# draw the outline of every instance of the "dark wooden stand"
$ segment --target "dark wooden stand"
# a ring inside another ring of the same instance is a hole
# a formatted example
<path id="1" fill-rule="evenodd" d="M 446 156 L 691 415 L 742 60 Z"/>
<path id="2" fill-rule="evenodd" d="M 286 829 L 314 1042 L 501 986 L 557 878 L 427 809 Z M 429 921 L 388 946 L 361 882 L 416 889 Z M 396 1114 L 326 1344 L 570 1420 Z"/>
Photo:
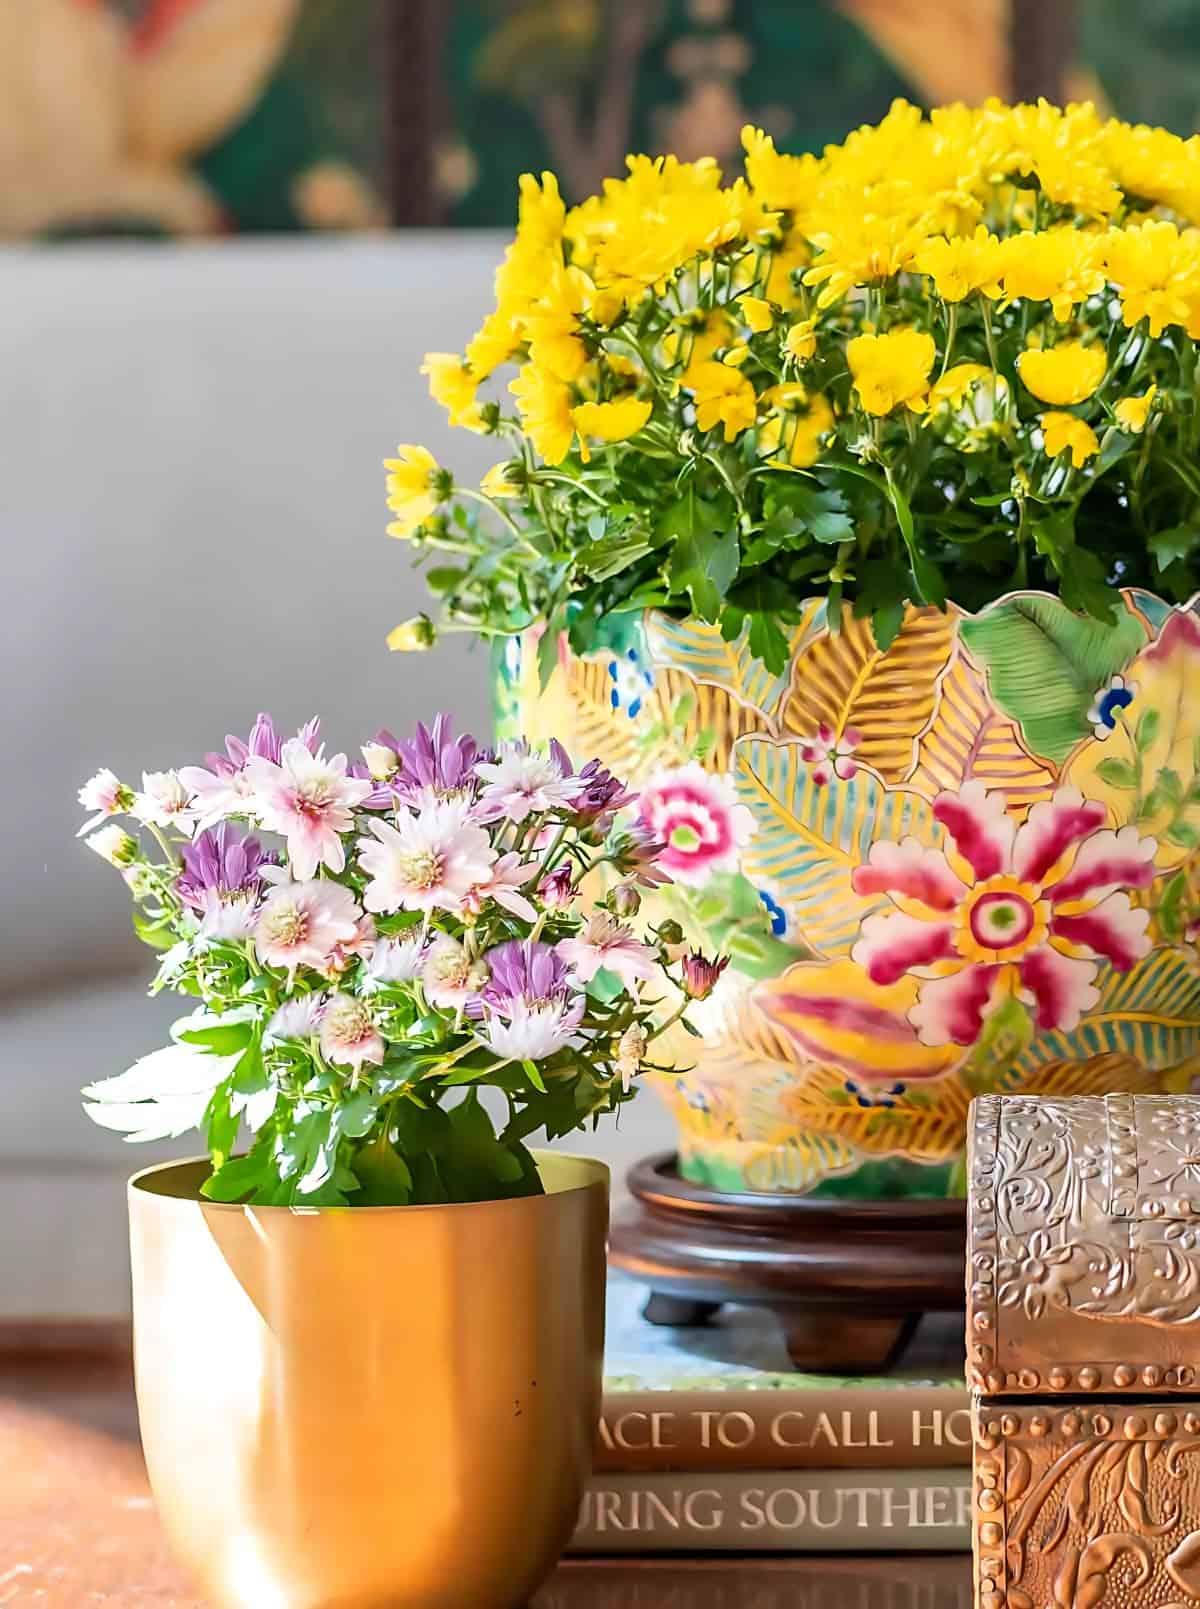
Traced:
<path id="1" fill-rule="evenodd" d="M 797 1368 L 850 1374 L 885 1369 L 899 1357 L 924 1312 L 964 1309 L 965 1202 L 954 1200 L 861 1200 L 714 1191 L 688 1182 L 678 1174 L 675 1156 L 664 1153 L 637 1163 L 627 1178 L 635 1202 L 614 1220 L 610 1240 L 610 1262 L 652 1287 L 644 1314 L 652 1324 L 701 1325 L 726 1302 L 765 1306 L 778 1315 L 790 1357 Z"/>

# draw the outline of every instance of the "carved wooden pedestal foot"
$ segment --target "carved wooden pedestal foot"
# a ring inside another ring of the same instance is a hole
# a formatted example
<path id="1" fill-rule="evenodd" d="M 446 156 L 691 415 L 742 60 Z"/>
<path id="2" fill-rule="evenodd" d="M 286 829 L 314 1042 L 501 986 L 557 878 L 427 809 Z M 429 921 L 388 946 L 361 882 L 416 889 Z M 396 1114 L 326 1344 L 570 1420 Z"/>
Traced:
<path id="1" fill-rule="evenodd" d="M 792 1363 L 799 1370 L 818 1372 L 832 1369 L 849 1374 L 879 1373 L 889 1368 L 899 1359 L 912 1337 L 920 1318 L 919 1314 L 900 1316 L 817 1310 L 812 1310 L 795 1315 L 780 1312 L 785 1344 Z"/>
<path id="2" fill-rule="evenodd" d="M 643 1309 L 643 1317 L 651 1324 L 670 1327 L 695 1327 L 703 1325 L 720 1310 L 722 1303 L 682 1298 L 653 1290 Z"/>
<path id="3" fill-rule="evenodd" d="M 765 1306 L 778 1316 L 790 1359 L 797 1368 L 845 1374 L 878 1371 L 897 1361 L 924 1311 L 960 1311 L 964 1304 L 964 1204 L 962 1200 L 865 1200 L 721 1192 L 688 1183 L 679 1176 L 673 1155 L 659 1155 L 636 1165 L 628 1177 L 634 1204 L 615 1219 L 610 1239 L 610 1261 L 652 1287 L 644 1315 L 652 1324 L 702 1325 L 726 1302 Z"/>

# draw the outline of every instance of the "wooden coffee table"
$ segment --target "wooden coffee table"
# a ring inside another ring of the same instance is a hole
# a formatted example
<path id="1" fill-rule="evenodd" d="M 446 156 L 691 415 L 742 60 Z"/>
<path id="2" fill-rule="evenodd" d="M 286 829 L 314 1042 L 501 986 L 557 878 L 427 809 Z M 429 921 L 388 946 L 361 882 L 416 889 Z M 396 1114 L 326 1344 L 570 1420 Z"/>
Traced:
<path id="1" fill-rule="evenodd" d="M 0 1606 L 45 1609 L 207 1609 L 169 1553 L 154 1513 L 138 1442 L 130 1365 L 120 1354 L 86 1351 L 39 1354 L 0 1351 Z M 717 1557 L 566 1561 L 529 1609 L 968 1609 L 972 1599 L 968 1557 L 898 1555 L 866 1558 Z"/>

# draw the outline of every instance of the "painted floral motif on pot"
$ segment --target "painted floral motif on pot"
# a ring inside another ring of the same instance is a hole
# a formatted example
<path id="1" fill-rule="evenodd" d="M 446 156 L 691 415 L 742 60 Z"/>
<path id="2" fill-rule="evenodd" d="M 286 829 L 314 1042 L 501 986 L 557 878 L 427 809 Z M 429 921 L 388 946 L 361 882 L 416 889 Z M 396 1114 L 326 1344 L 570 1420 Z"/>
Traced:
<path id="1" fill-rule="evenodd" d="M 960 1188 L 967 1105 L 978 1091 L 1073 1094 L 1189 1088 L 1200 1054 L 1200 613 L 1130 591 L 1110 624 L 1078 616 L 1049 594 L 1014 593 L 977 614 L 910 608 L 886 652 L 848 610 L 835 622 L 813 601 L 791 632 L 788 664 L 776 673 L 753 655 L 747 632 L 727 643 L 715 626 L 648 613 L 610 616 L 582 654 L 558 640 L 545 686 L 546 647 L 533 632 L 504 644 L 496 665 L 500 732 L 558 738 L 639 782 L 643 818 L 667 844 L 673 882 L 663 906 L 699 944 L 721 943 L 733 962 L 701 1017 L 690 1070 L 660 1082 L 679 1122 L 681 1163 L 689 1178 L 727 1188 L 937 1194 Z"/>

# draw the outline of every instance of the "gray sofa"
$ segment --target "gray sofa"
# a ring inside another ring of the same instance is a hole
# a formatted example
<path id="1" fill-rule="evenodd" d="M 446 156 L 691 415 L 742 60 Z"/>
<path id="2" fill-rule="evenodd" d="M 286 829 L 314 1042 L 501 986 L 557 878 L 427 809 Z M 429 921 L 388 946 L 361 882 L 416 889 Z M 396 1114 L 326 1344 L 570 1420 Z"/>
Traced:
<path id="1" fill-rule="evenodd" d="M 76 1090 L 161 1044 L 176 1006 L 143 999 L 150 957 L 133 938 L 121 882 L 74 841 L 77 785 L 103 763 L 126 777 L 200 754 L 268 708 L 288 727 L 319 711 L 334 746 L 354 746 L 379 723 L 399 730 L 440 707 L 477 729 L 487 725 L 487 657 L 458 638 L 419 660 L 387 654 L 384 633 L 424 602 L 404 548 L 386 538 L 381 459 L 401 440 L 423 441 L 468 475 L 500 456 L 489 442 L 448 430 L 417 369 L 425 350 L 459 348 L 484 311 L 499 239 L 458 233 L 340 241 L 239 241 L 209 245 L 93 245 L 0 251 L 0 529 L 4 558 L 5 631 L 0 639 L 4 865 L 0 960 L 0 1319 L 119 1316 L 127 1310 L 122 1178 L 165 1151 L 130 1147 L 82 1118 Z M 634 1155 L 670 1144 L 670 1122 L 649 1094 L 611 1132 L 580 1144 L 622 1169 Z"/>

